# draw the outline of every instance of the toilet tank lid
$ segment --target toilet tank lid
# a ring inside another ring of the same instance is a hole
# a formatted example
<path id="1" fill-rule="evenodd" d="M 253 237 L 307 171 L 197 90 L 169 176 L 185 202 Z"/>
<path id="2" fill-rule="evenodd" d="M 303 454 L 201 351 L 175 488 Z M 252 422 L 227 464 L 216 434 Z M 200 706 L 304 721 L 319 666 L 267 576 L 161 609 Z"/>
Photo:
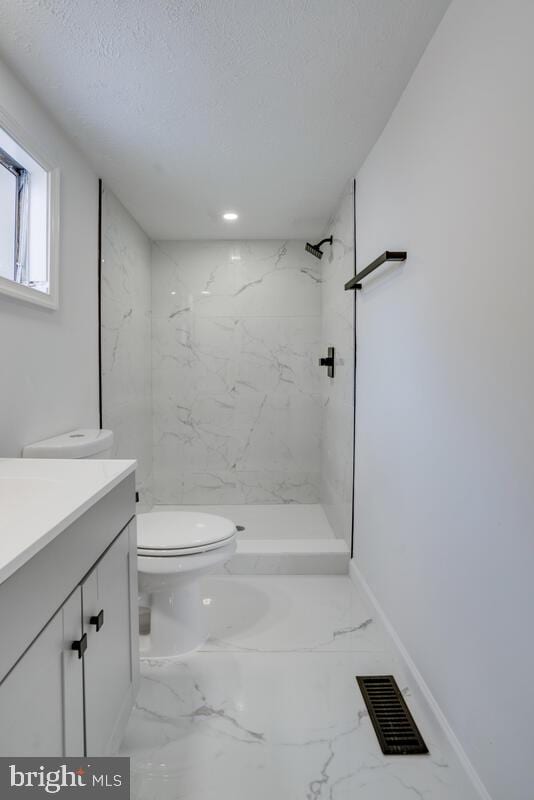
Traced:
<path id="1" fill-rule="evenodd" d="M 68 459 L 85 458 L 96 455 L 112 447 L 113 443 L 113 434 L 112 430 L 86 429 L 77 429 L 39 442 L 27 445 L 23 448 L 22 455 L 25 458 L 61 458 Z"/>

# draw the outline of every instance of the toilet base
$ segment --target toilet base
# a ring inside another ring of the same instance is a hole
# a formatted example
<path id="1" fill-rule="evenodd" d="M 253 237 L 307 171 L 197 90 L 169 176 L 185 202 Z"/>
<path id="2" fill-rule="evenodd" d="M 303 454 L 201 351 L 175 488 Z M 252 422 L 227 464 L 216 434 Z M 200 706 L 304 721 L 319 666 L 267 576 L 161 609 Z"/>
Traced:
<path id="1" fill-rule="evenodd" d="M 206 611 L 203 606 L 199 581 L 192 580 L 169 591 L 154 592 L 149 596 L 150 618 L 150 633 L 148 639 L 148 648 L 141 653 L 141 657 L 147 659 L 170 658 L 182 655 L 199 648 L 208 638 Z"/>
<path id="2" fill-rule="evenodd" d="M 138 553 L 138 570 L 140 605 L 150 607 L 150 632 L 147 637 L 142 636 L 140 657 L 146 659 L 161 659 L 178 657 L 201 647 L 208 638 L 208 623 L 207 610 L 204 606 L 201 591 L 201 578 L 212 572 L 221 564 L 229 560 L 236 551 L 235 535 L 230 540 L 216 548 L 196 553 L 172 556 L 148 556 Z M 161 512 L 159 516 L 171 518 L 171 512 Z"/>

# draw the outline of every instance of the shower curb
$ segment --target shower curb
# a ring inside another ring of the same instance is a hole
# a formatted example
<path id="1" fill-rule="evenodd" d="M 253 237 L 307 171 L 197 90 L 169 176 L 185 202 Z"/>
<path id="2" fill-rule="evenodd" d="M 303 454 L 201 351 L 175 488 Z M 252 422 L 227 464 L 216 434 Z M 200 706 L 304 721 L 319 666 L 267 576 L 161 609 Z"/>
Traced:
<path id="1" fill-rule="evenodd" d="M 227 575 L 346 575 L 349 569 L 350 553 L 346 543 L 338 539 L 316 539 L 312 540 L 296 539 L 273 540 L 269 539 L 256 539 L 252 540 L 238 540 L 236 553 L 232 557 L 230 561 L 218 568 L 214 574 Z"/>

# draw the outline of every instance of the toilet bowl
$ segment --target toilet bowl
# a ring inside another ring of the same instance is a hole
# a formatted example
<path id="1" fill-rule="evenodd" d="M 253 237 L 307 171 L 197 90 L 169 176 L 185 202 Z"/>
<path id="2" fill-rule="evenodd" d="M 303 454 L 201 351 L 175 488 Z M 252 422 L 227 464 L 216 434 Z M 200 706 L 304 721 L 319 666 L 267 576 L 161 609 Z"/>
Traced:
<path id="1" fill-rule="evenodd" d="M 146 596 L 150 612 L 150 627 L 149 648 L 143 653 L 143 657 L 156 658 L 177 656 L 198 648 L 207 639 L 207 619 L 200 592 L 200 578 L 231 558 L 236 548 L 236 528 L 233 522 L 223 517 L 199 512 L 173 511 L 154 511 L 137 515 L 138 550 L 138 575 L 140 592 Z M 23 447 L 23 458 L 110 458 L 113 446 L 113 433 L 108 430 L 79 429 Z"/>
<path id="2" fill-rule="evenodd" d="M 196 649 L 204 643 L 208 637 L 206 611 L 203 605 L 200 588 L 200 578 L 231 558 L 236 548 L 236 527 L 232 521 L 216 515 L 186 511 L 153 511 L 137 515 L 139 589 L 142 595 L 147 595 L 150 612 L 150 629 L 149 646 L 141 655 L 146 658 L 166 658 L 180 655 Z"/>

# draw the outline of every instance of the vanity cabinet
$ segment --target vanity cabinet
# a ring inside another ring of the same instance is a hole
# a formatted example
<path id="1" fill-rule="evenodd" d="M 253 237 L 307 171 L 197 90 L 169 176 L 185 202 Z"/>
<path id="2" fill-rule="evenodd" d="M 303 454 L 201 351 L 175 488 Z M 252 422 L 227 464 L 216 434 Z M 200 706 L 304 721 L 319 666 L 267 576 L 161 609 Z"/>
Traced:
<path id="1" fill-rule="evenodd" d="M 116 501 L 128 496 L 120 487 L 113 497 L 105 498 L 74 526 L 63 533 L 55 553 L 46 555 L 53 543 L 0 587 L 0 635 L 6 644 L 0 655 L 10 667 L 0 677 L 0 756 L 43 756 L 108 755 L 117 751 L 135 696 L 138 679 L 136 532 L 131 502 L 123 507 Z M 62 584 L 72 587 L 54 614 L 43 611 L 63 593 Z M 40 614 L 39 631 L 25 642 L 20 638 L 21 627 L 30 632 Z M 127 516 L 123 529 L 114 527 Z M 67 541 L 72 548 L 69 559 L 65 545 Z M 24 619 L 24 604 L 32 615 Z M 87 563 L 86 555 L 98 553 Z"/>
<path id="2" fill-rule="evenodd" d="M 114 751 L 118 745 L 122 730 L 116 730 L 119 724 L 129 714 L 138 660 L 137 644 L 133 647 L 133 641 L 138 642 L 132 624 L 136 619 L 137 595 L 135 524 L 131 524 L 114 542 L 82 584 L 83 628 L 87 638 L 87 649 L 84 655 L 85 677 L 84 684 L 86 752 L 92 756 L 105 755 Z"/>
<path id="3" fill-rule="evenodd" d="M 36 756 L 59 755 L 81 755 L 84 751 L 83 709 L 83 672 L 82 661 L 71 648 L 72 642 L 80 638 L 82 623 L 81 589 L 77 588 L 60 610 L 53 617 L 5 679 L 0 685 L 0 755 L 18 756 L 31 753 Z"/>

